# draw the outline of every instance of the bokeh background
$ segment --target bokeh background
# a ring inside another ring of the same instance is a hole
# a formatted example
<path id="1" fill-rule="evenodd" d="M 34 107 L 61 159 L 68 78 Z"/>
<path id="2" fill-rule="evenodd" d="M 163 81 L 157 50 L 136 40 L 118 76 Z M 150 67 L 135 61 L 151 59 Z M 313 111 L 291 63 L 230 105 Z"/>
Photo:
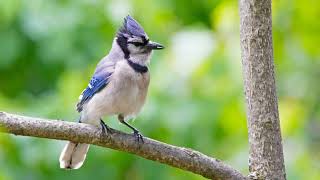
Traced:
<path id="1" fill-rule="evenodd" d="M 55 1 L 33 0 L 0 0 L 0 110 L 25 115 L 74 121 L 79 117 L 74 107 L 81 92 L 86 86 L 98 61 L 109 51 L 113 37 L 127 14 L 134 16 L 141 24 L 152 39 L 166 45 L 166 50 L 155 52 L 150 65 L 152 78 L 147 102 L 140 116 L 132 123 L 146 136 L 175 145 L 189 147 L 223 160 L 244 173 L 248 174 L 248 148 L 239 41 L 239 24 L 238 1 L 234 0 L 131 0 L 59 0 Z M 312 0 L 282 0 L 273 2 L 273 33 L 277 88 L 285 156 L 285 161 L 288 179 L 320 179 L 320 34 L 320 1 Z M 91 147 L 86 162 L 79 171 L 61 171 L 58 166 L 58 156 L 65 142 L 60 141 L 0 134 L 0 179 L 6 180 L 67 179 L 85 180 L 90 178 L 99 179 L 137 179 L 170 180 L 183 179 L 194 180 L 204 179 L 200 176 L 125 153 L 98 147 Z M 119 124 L 114 117 L 109 117 L 107 123 L 114 128 L 129 132 L 127 128 Z"/>

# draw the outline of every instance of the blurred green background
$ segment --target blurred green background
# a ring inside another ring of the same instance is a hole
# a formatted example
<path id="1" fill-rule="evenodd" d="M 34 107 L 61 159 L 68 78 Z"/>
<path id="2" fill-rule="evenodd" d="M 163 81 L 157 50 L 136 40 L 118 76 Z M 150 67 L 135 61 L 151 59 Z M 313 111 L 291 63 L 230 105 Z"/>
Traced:
<path id="1" fill-rule="evenodd" d="M 86 86 L 97 63 L 109 50 L 115 33 L 122 23 L 123 18 L 129 13 L 138 20 L 152 39 L 166 45 L 166 50 L 155 52 L 150 65 L 152 78 L 147 103 L 138 118 L 133 123 L 145 136 L 176 145 L 189 147 L 223 160 L 244 173 L 248 174 L 248 148 L 239 41 L 239 31 L 238 0 L 164 0 L 160 1 L 152 0 L 69 0 L 46 1 L 42 0 L 0 0 L 0 110 L 25 115 L 75 121 L 78 116 L 74 107 L 81 92 Z M 284 146 L 286 167 L 288 179 L 320 179 L 320 34 L 320 1 L 280 0 L 273 3 L 273 33 L 277 88 Z M 92 146 L 83 167 L 76 171 L 59 170 L 58 160 L 59 154 L 65 142 L 60 141 L 0 134 L 0 179 L 6 180 L 63 179 L 130 179 L 137 180 L 144 179 L 163 180 L 188 179 L 193 180 L 204 179 L 197 175 L 121 152 Z M 129 132 L 128 128 L 120 125 L 114 117 L 109 117 L 107 123 L 114 128 Z"/>

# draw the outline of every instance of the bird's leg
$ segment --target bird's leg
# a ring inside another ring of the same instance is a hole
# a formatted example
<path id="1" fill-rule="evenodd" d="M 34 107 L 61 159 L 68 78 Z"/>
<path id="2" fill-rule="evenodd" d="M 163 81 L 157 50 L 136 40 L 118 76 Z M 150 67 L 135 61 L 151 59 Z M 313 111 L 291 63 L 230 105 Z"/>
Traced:
<path id="1" fill-rule="evenodd" d="M 104 136 L 105 135 L 107 131 L 108 134 L 112 134 L 112 129 L 108 126 L 106 125 L 102 119 L 100 119 L 100 124 L 102 128 L 102 132 Z"/>
<path id="2" fill-rule="evenodd" d="M 78 123 L 81 123 L 81 115 L 78 120 Z"/>
<path id="3" fill-rule="evenodd" d="M 136 139 L 139 143 L 141 140 L 142 144 L 144 142 L 143 137 L 139 131 L 140 130 L 138 130 L 129 124 L 125 121 L 123 115 L 119 114 L 121 115 L 118 115 L 118 118 L 120 122 L 128 127 L 133 130 L 133 133 L 136 138 Z"/>

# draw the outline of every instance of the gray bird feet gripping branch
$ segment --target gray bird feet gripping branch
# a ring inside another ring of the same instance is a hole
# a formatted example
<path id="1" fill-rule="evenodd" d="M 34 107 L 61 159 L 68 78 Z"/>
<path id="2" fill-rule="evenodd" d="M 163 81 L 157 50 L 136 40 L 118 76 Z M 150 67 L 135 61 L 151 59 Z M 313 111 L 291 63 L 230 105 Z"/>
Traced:
<path id="1" fill-rule="evenodd" d="M 113 132 L 111 127 L 110 129 L 109 125 L 108 127 L 106 123 L 105 125 L 105 122 L 101 119 L 100 118 L 100 123 L 102 130 L 102 134 L 105 135 L 107 134 L 105 133 L 112 134 Z"/>
<path id="2" fill-rule="evenodd" d="M 100 117 L 100 123 L 102 130 L 102 135 L 106 135 L 106 133 L 111 134 L 113 133 L 112 128 L 111 128 L 106 124 L 105 123 Z M 81 120 L 81 118 L 79 118 L 78 123 L 82 123 Z"/>
<path id="3" fill-rule="evenodd" d="M 140 130 L 138 130 L 129 124 L 125 121 L 123 115 L 119 114 L 121 115 L 118 115 L 118 119 L 120 122 L 128 127 L 133 130 L 133 134 L 135 137 L 137 142 L 139 142 L 144 143 L 143 136 L 139 131 Z"/>

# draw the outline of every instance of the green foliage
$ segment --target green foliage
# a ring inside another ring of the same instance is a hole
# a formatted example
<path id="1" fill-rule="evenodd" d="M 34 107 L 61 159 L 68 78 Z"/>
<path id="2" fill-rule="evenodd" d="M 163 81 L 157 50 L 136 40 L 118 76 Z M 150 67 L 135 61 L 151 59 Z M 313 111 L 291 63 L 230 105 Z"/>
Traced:
<path id="1" fill-rule="evenodd" d="M 141 23 L 151 38 L 166 45 L 165 51 L 155 52 L 150 65 L 152 78 L 147 102 L 142 112 L 134 123 L 146 136 L 180 146 L 190 147 L 223 160 L 247 174 L 248 148 L 244 97 L 243 92 L 239 40 L 239 22 L 237 1 L 207 0 L 172 1 L 128 0 L 91 1 L 87 0 L 34 1 L 20 0 L 0 0 L 0 110 L 33 116 L 37 116 L 75 121 L 78 116 L 74 107 L 78 96 L 89 80 L 97 62 L 108 52 L 113 38 L 125 15 L 131 14 Z M 279 106 L 288 179 L 320 179 L 319 169 L 320 165 L 320 88 L 319 84 L 320 70 L 319 31 L 320 1 L 305 2 L 284 0 L 273 2 L 273 20 L 274 48 Z M 84 166 L 79 171 L 63 171 L 58 168 L 58 157 L 64 142 L 0 134 L 0 179 L 75 179 L 79 180 L 93 177 L 97 179 L 191 179 L 202 179 L 202 177 L 128 154 L 112 150 L 95 147 L 91 148 Z M 107 122 L 112 127 L 129 132 L 127 128 L 120 125 L 114 117 L 110 117 Z"/>

